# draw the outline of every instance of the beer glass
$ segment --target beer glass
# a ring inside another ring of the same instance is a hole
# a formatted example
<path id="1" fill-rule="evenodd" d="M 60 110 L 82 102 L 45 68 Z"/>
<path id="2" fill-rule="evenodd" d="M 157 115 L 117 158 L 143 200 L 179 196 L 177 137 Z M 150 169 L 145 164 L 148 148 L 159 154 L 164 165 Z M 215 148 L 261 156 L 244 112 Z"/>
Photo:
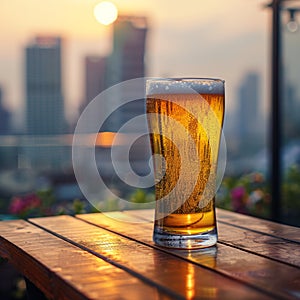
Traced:
<path id="1" fill-rule="evenodd" d="M 154 168 L 156 202 L 155 207 L 155 217 L 153 239 L 156 244 L 167 247 L 188 249 L 201 248 L 212 246 L 217 243 L 217 233 L 215 209 L 216 178 L 219 147 L 224 115 L 224 81 L 219 79 L 191 78 L 165 78 L 161 79 L 148 79 L 146 85 L 146 103 L 147 117 Z"/>

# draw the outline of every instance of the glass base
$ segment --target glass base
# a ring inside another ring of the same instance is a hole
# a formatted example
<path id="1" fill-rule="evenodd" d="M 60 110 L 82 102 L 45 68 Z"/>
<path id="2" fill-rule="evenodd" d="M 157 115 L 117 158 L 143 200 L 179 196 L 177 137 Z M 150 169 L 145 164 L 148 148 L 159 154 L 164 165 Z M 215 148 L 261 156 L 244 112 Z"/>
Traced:
<path id="1" fill-rule="evenodd" d="M 209 247 L 214 246 L 217 242 L 217 230 L 215 227 L 213 230 L 199 234 L 190 235 L 186 235 L 172 234 L 168 232 L 164 231 L 160 228 L 154 228 L 153 240 L 157 245 L 169 248 L 182 249 L 196 249 Z"/>

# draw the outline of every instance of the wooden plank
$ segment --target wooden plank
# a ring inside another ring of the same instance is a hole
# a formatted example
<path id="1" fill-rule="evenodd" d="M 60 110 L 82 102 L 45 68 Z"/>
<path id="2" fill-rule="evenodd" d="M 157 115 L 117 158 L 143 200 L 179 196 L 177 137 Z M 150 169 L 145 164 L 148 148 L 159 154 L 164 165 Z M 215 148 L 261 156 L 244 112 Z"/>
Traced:
<path id="1" fill-rule="evenodd" d="M 300 267 L 300 244 L 265 234 L 241 228 L 223 223 L 219 223 L 218 229 L 219 233 L 219 241 L 225 244 L 253 253 L 282 262 L 282 263 L 289 264 L 293 266 Z"/>
<path id="2" fill-rule="evenodd" d="M 300 228 L 295 227 L 287 225 L 277 223 L 259 218 L 254 217 L 236 213 L 222 209 L 218 208 L 217 207 L 216 212 L 218 221 L 230 225 L 235 225 L 241 228 L 258 232 L 273 236 L 277 238 L 281 238 L 296 242 L 300 242 Z M 129 211 L 124 211 L 123 215 L 128 215 L 132 217 L 136 218 L 136 222 L 150 221 L 149 222 L 154 220 L 154 209 L 137 210 Z M 119 218 L 117 214 L 121 215 L 123 213 L 115 212 L 105 213 L 109 216 Z"/>
<path id="3" fill-rule="evenodd" d="M 128 210 L 123 212 L 123 214 L 131 216 L 131 217 L 136 219 L 136 222 L 151 222 L 151 224 L 154 220 L 154 209 L 145 209 L 141 210 Z M 111 217 L 114 217 L 114 214 L 117 212 L 108 212 L 107 215 Z"/>
<path id="4" fill-rule="evenodd" d="M 49 299 L 99 299 L 105 297 L 105 299 L 132 299 L 141 298 L 146 294 L 153 298 L 171 299 L 165 293 L 120 269 L 101 259 L 33 225 L 21 220 L 11 221 L 0 222 L 0 255 L 6 258 L 15 265 L 17 269 L 40 289 L 42 290 Z"/>
<path id="5" fill-rule="evenodd" d="M 300 272 L 299 268 L 274 261 L 236 248 L 224 244 L 218 243 L 217 250 L 213 248 L 203 251 L 196 251 L 190 252 L 164 249 L 164 250 L 175 255 L 212 269 L 236 279 L 266 290 L 271 293 L 275 293 L 286 299 L 293 299 L 295 294 L 300 293 Z M 141 224 L 128 223 L 124 224 L 116 219 L 117 213 L 111 213 L 112 219 L 100 214 L 78 215 L 77 217 L 91 223 L 124 235 L 153 247 L 157 247 L 152 243 L 152 237 L 153 223 L 149 221 Z M 146 212 L 124 212 L 124 214 L 129 213 L 131 219 L 133 215 L 137 218 L 148 218 L 150 211 Z M 221 223 L 220 225 L 223 229 L 220 233 L 222 239 L 227 232 L 230 236 L 231 231 L 227 231 Z M 226 233 L 223 233 L 224 228 Z M 233 233 L 234 237 L 237 234 Z"/>
<path id="6" fill-rule="evenodd" d="M 278 238 L 278 237 L 286 239 L 300 243 L 300 229 L 296 227 L 290 226 L 269 221 L 254 217 L 236 213 L 221 209 L 217 209 L 217 217 L 218 221 L 232 225 L 235 225 L 240 227 L 274 236 Z"/>
<path id="7" fill-rule="evenodd" d="M 300 229 L 263 220 L 218 209 L 217 208 L 219 242 L 260 255 L 288 264 L 298 267 L 300 267 L 300 244 L 296 241 L 292 240 L 292 237 L 297 235 L 300 236 Z M 153 210 L 144 210 L 140 211 L 112 212 L 105 214 L 113 219 L 119 220 L 121 214 L 130 216 L 130 220 L 137 222 L 152 224 L 151 220 L 153 220 Z M 275 236 L 274 233 L 279 232 L 282 234 L 285 230 L 290 233 L 289 235 L 290 239 Z M 263 231 L 254 230 L 255 226 L 255 221 L 262 222 L 264 227 L 259 227 L 261 225 L 257 225 L 257 228 L 261 228 Z M 230 218 L 234 218 L 237 214 L 234 224 L 229 223 Z M 277 229 L 271 234 L 270 226 L 274 226 Z M 244 224 L 252 224 L 252 229 L 249 230 Z M 224 218 L 228 220 L 227 222 L 223 222 Z M 282 225 L 283 229 L 279 230 Z M 125 221 L 125 216 L 122 217 Z"/>
<path id="8" fill-rule="evenodd" d="M 133 240 L 124 237 L 93 225 L 67 216 L 62 216 L 58 217 L 30 219 L 30 221 L 64 238 L 90 250 L 95 254 L 123 268 L 136 274 L 160 287 L 167 287 L 175 293 L 184 298 L 190 299 L 194 297 L 221 299 L 256 299 L 273 298 L 274 294 L 267 292 L 262 293 L 257 289 L 248 286 L 194 263 L 187 261 Z M 101 214 L 93 214 L 93 219 L 99 217 L 98 221 L 100 225 L 104 219 L 101 218 L 107 219 L 116 225 L 115 229 L 125 235 L 133 235 L 137 237 L 134 232 L 143 232 L 142 237 L 149 235 L 150 231 L 143 231 L 144 227 L 140 227 L 135 224 L 125 223 L 108 218 Z M 87 215 L 81 217 L 89 219 Z"/>

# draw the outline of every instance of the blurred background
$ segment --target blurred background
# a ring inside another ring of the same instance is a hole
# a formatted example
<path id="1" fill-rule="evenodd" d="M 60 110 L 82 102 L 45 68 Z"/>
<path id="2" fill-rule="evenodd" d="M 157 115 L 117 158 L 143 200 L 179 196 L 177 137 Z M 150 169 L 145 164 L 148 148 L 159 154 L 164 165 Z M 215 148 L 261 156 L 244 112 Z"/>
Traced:
<path id="1" fill-rule="evenodd" d="M 300 225 L 300 85 L 300 32 L 298 28 L 300 20 L 300 0 L 209 0 L 172 1 L 168 0 L 117 0 L 99 6 L 99 0 L 1 0 L 0 6 L 0 220 L 62 214 L 67 214 L 124 209 L 115 198 L 103 200 L 99 194 L 99 205 L 91 206 L 79 189 L 72 166 L 72 147 L 73 133 L 79 117 L 91 100 L 102 91 L 119 82 L 138 77 L 176 77 L 187 76 L 223 78 L 226 82 L 226 108 L 224 130 L 227 147 L 227 164 L 222 184 L 217 195 L 217 206 L 223 208 L 296 226 Z M 114 134 L 123 122 L 144 112 L 144 102 L 138 102 L 123 108 L 111 116 L 96 138 L 96 162 L 100 165 L 99 172 L 105 182 L 116 194 L 136 203 L 153 202 L 153 189 L 133 189 L 120 182 L 113 169 L 110 156 L 110 148 Z M 25 284 L 13 268 L 0 258 L 0 299 L 25 299 Z M 146 139 L 140 139 L 134 144 L 130 158 L 133 169 L 140 175 L 145 175 L 149 170 L 149 145 Z M 90 177 L 91 188 L 95 185 Z"/>
<path id="2" fill-rule="evenodd" d="M 3 0 L 0 6 L 0 219 L 8 218 L 94 211 L 80 191 L 73 172 L 71 155 L 72 135 L 80 114 L 92 99 L 103 90 L 117 83 L 128 79 L 145 76 L 162 77 L 174 77 L 189 76 L 223 78 L 226 82 L 226 108 L 224 129 L 227 146 L 227 165 L 224 179 L 217 196 L 217 206 L 265 218 L 272 218 L 272 195 L 270 183 L 271 124 L 272 31 L 272 9 L 268 0 L 184 1 L 159 0 L 113 0 L 114 7 L 99 7 L 97 0 L 29 0 L 25 1 Z M 282 0 L 280 7 L 281 87 L 280 134 L 282 138 L 280 156 L 280 201 L 277 205 L 280 212 L 279 222 L 300 226 L 300 119 L 298 115 L 300 107 L 300 61 L 297 57 L 300 49 L 300 34 L 297 26 L 300 21 L 300 1 Z M 145 202 L 154 200 L 150 190 L 133 190 L 119 185 L 110 162 L 109 135 L 99 137 L 96 156 L 98 160 L 104 162 L 101 175 L 116 191 L 132 201 Z M 144 166 L 148 164 L 148 146 L 141 141 L 137 145 L 132 160 L 137 172 L 143 174 Z M 114 199 L 104 199 L 97 208 L 103 210 L 120 209 Z M 143 105 L 137 104 L 124 109 L 122 113 L 129 117 L 143 112 Z M 113 125 L 108 124 L 106 131 L 114 131 Z"/>

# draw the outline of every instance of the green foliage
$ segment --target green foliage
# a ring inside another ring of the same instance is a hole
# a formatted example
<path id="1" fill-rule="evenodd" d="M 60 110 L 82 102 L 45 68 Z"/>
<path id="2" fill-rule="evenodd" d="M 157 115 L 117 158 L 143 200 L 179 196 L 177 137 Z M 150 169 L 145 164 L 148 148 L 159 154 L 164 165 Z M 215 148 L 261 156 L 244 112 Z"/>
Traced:
<path id="1" fill-rule="evenodd" d="M 15 196 L 11 199 L 9 207 L 9 212 L 14 215 L 20 218 L 25 218 L 39 216 L 44 216 L 52 214 L 52 206 L 55 202 L 55 198 L 52 190 L 41 190 L 34 193 L 30 193 L 28 194 Z"/>
<path id="2" fill-rule="evenodd" d="M 150 203 L 154 201 L 155 201 L 155 195 L 152 193 L 147 192 L 141 189 L 137 189 L 136 191 L 132 193 L 129 197 L 129 201 L 133 203 Z"/>
<path id="3" fill-rule="evenodd" d="M 121 209 L 119 204 L 119 200 L 116 198 L 111 198 L 100 201 L 96 208 L 99 211 L 105 212 L 112 211 L 117 211 Z"/>
<path id="4" fill-rule="evenodd" d="M 261 173 L 255 172 L 239 177 L 225 177 L 216 198 L 216 205 L 221 208 L 234 211 L 241 213 L 250 214 L 261 217 L 268 217 L 269 215 L 270 200 L 269 189 L 268 185 L 264 177 Z"/>
<path id="5" fill-rule="evenodd" d="M 119 201 L 118 197 L 99 200 L 97 207 L 92 206 L 85 200 L 75 199 L 71 202 L 63 203 L 58 203 L 53 192 L 50 188 L 49 190 L 40 190 L 30 194 L 12 197 L 9 208 L 10 216 L 22 218 L 63 214 L 77 214 L 104 211 L 115 211 L 136 208 L 154 208 L 155 197 L 154 193 L 141 189 L 137 189 L 127 197 L 127 201 Z M 261 173 L 255 172 L 238 177 L 225 177 L 219 190 L 216 197 L 216 205 L 220 208 L 267 218 L 270 216 L 270 206 L 271 198 L 269 192 L 269 184 Z M 282 199 L 283 213 L 287 218 L 291 217 L 295 220 L 299 219 L 300 205 L 300 170 L 299 166 L 292 166 L 285 174 L 282 189 Z"/>
<path id="6" fill-rule="evenodd" d="M 49 207 L 55 203 L 55 197 L 52 189 L 45 189 L 41 190 L 38 190 L 36 193 L 36 194 L 41 200 L 44 207 Z"/>
<path id="7" fill-rule="evenodd" d="M 153 206 L 153 202 L 155 201 L 155 197 L 153 193 L 146 192 L 146 191 L 141 189 L 137 189 L 126 198 L 127 202 L 125 201 L 121 201 L 120 202 L 118 198 L 112 198 L 106 199 L 99 201 L 95 208 L 97 211 L 101 211 L 105 212 L 110 211 L 117 211 L 128 210 L 134 208 L 134 209 L 141 208 L 139 209 L 152 208 Z M 133 206 L 130 204 L 134 203 L 135 205 Z"/>
<path id="8" fill-rule="evenodd" d="M 270 217 L 270 212 L 271 196 L 269 192 L 269 187 L 268 183 L 260 173 L 253 173 L 249 174 L 246 174 L 240 177 L 228 177 L 224 178 L 217 196 L 217 206 L 226 209 L 266 218 Z M 282 187 L 282 206 L 284 222 L 294 225 L 299 226 L 300 212 L 300 168 L 297 164 L 288 169 L 284 175 Z"/>
<path id="9" fill-rule="evenodd" d="M 73 204 L 73 208 L 74 214 L 79 214 L 86 213 L 85 206 L 84 202 L 79 199 L 74 199 Z"/>
<path id="10" fill-rule="evenodd" d="M 294 165 L 289 169 L 285 175 L 282 191 L 283 206 L 285 214 L 290 214 L 294 212 L 299 212 L 300 210 L 300 170 L 299 166 Z"/>

